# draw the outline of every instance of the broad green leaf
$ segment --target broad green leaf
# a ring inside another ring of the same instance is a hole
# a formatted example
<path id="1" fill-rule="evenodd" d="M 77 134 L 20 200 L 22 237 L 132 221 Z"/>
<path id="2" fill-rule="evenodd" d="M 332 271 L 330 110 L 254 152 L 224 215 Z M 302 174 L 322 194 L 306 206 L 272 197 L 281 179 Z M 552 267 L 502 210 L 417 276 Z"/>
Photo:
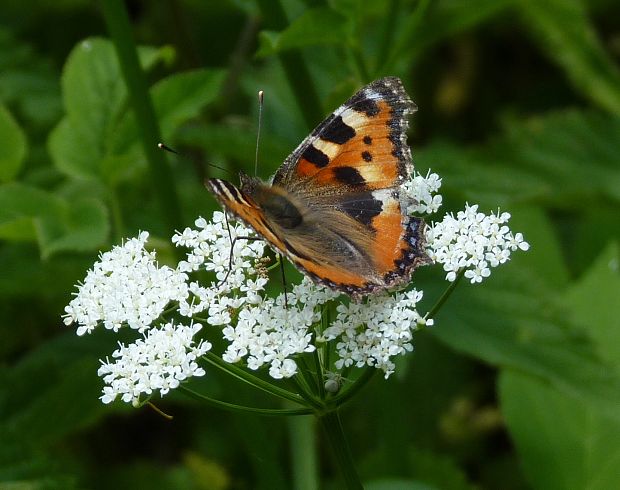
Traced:
<path id="1" fill-rule="evenodd" d="M 25 135 L 9 111 L 4 106 L 0 104 L 0 140 L 2 143 L 0 146 L 0 182 L 10 181 L 16 176 L 20 169 L 27 150 L 27 144 Z"/>
<path id="2" fill-rule="evenodd" d="M 416 480 L 410 479 L 400 479 L 394 478 L 392 479 L 387 479 L 373 480 L 364 483 L 364 488 L 367 490 L 439 490 L 440 488 L 433 485 L 426 484 Z"/>
<path id="3" fill-rule="evenodd" d="M 347 18 L 327 7 L 320 7 L 305 11 L 302 15 L 290 23 L 288 27 L 279 33 L 267 32 L 261 33 L 259 38 L 260 44 L 257 55 L 266 56 L 292 49 L 316 45 L 323 45 L 346 44 L 349 36 L 348 30 L 349 26 Z"/>
<path id="4" fill-rule="evenodd" d="M 24 217 L 34 217 L 51 218 L 63 212 L 63 203 L 61 199 L 45 191 L 32 187 L 16 183 L 7 184 L 0 187 L 0 224 Z"/>
<path id="5" fill-rule="evenodd" d="M 620 370 L 620 259 L 617 242 L 608 246 L 598 259 L 589 269 L 583 277 L 567 292 L 565 300 L 567 310 L 571 312 L 575 320 L 586 328 L 588 333 L 591 337 L 600 356 Z"/>
<path id="6" fill-rule="evenodd" d="M 465 2 L 458 0 L 443 0 L 439 2 L 432 1 L 427 2 L 427 8 L 422 17 L 415 9 L 409 12 L 405 11 L 398 16 L 399 24 L 394 35 L 394 41 L 387 60 L 379 60 L 380 67 L 378 75 L 392 74 L 396 64 L 410 61 L 414 57 L 418 55 L 428 46 L 476 26 L 503 12 L 508 7 L 514 4 L 516 0 L 472 0 Z M 415 2 L 416 8 L 426 2 Z"/>
<path id="7" fill-rule="evenodd" d="M 224 72 L 220 70 L 201 69 L 173 75 L 158 82 L 151 88 L 151 94 L 164 140 L 169 140 L 180 125 L 190 119 L 198 116 L 203 108 L 217 98 L 224 80 Z M 138 130 L 133 113 L 128 112 L 115 130 L 112 139 L 112 149 L 115 154 L 129 153 L 135 156 L 139 151 Z"/>
<path id="8" fill-rule="evenodd" d="M 41 249 L 44 257 L 50 256 L 56 253 L 66 251 L 75 251 L 80 252 L 94 250 L 106 243 L 110 229 L 107 208 L 98 200 L 87 198 L 71 202 L 64 216 L 63 226 L 59 234 L 56 229 L 53 221 L 42 221 L 40 227 L 41 239 Z"/>
<path id="9" fill-rule="evenodd" d="M 570 279 L 570 271 L 564 258 L 563 244 L 548 215 L 539 208 L 532 207 L 526 208 L 510 206 L 511 215 L 510 228 L 522 232 L 532 247 L 525 256 L 517 257 L 520 264 L 526 264 L 528 269 L 535 272 L 538 279 L 545 282 L 554 290 L 559 290 L 566 287 Z"/>
<path id="10" fill-rule="evenodd" d="M 73 178 L 92 179 L 97 177 L 99 173 L 99 163 L 103 157 L 103 153 L 98 135 L 87 127 L 77 123 L 73 123 L 70 118 L 64 117 L 49 135 L 48 144 L 49 151 L 57 169 Z"/>
<path id="11" fill-rule="evenodd" d="M 109 41 L 98 38 L 89 38 L 79 43 L 70 54 L 64 67 L 62 79 L 62 92 L 65 109 L 67 114 L 51 134 L 48 143 L 51 156 L 57 168 L 68 175 L 80 178 L 94 178 L 100 175 L 101 162 L 110 151 L 110 139 L 118 124 L 120 119 L 128 110 L 126 88 L 113 46 Z M 139 52 L 141 64 L 146 70 L 168 55 L 167 49 L 141 48 Z"/>
<path id="12" fill-rule="evenodd" d="M 104 244 L 110 230 L 105 208 L 100 202 L 90 198 L 75 199 L 69 202 L 51 193 L 32 187 L 20 184 L 8 184 L 0 187 L 0 232 L 5 232 L 0 237 L 7 239 L 18 239 L 31 238 L 23 230 L 28 230 L 26 219 L 31 221 L 44 257 L 60 251 L 79 251 L 92 250 Z M 16 233 L 17 229 L 23 234 Z"/>
<path id="13" fill-rule="evenodd" d="M 11 31 L 5 23 L 0 32 L 0 98 L 11 110 L 14 114 L 18 114 L 21 125 L 26 127 L 30 130 L 42 128 L 48 129 L 49 125 L 54 124 L 61 115 L 61 108 L 59 82 L 57 74 L 47 59 L 48 54 L 32 49 L 33 38 L 16 35 L 16 31 Z M 5 8 L 2 13 L 7 13 Z"/>
<path id="14" fill-rule="evenodd" d="M 438 172 L 443 178 L 442 190 L 469 201 L 485 205 L 504 206 L 512 202 L 529 201 L 542 201 L 564 209 L 583 210 L 584 203 L 595 199 L 620 201 L 620 169 L 617 156 L 620 152 L 620 118 L 599 113 L 568 110 L 532 118 L 524 122 L 513 122 L 506 126 L 506 133 L 495 138 L 487 146 L 465 149 L 439 142 L 417 152 L 414 156 L 418 170 L 422 172 L 429 167 Z"/>
<path id="15" fill-rule="evenodd" d="M 445 490 L 473 490 L 475 487 L 468 482 L 464 472 L 452 458 L 429 450 L 413 450 L 410 457 L 411 463 L 411 474 L 415 476 L 419 483 L 423 482 L 431 488 L 435 488 Z"/>
<path id="16" fill-rule="evenodd" d="M 105 413 L 109 411 L 99 400 L 102 383 L 96 374 L 99 364 L 99 358 L 111 353 L 117 340 L 110 336 L 96 335 L 78 338 L 72 331 L 43 344 L 6 371 L 6 382 L 1 387 L 2 395 L 11 394 L 4 404 L 0 430 L 20 435 L 21 441 L 31 447 L 56 441 L 67 435 L 91 425 Z"/>
<path id="17" fill-rule="evenodd" d="M 533 31 L 542 46 L 553 60 L 562 67 L 571 81 L 582 94 L 609 112 L 620 115 L 620 71 L 610 56 L 604 49 L 589 19 L 583 0 L 519 0 L 525 19 L 525 25 Z"/>
<path id="18" fill-rule="evenodd" d="M 153 85 L 151 92 L 159 122 L 161 126 L 162 134 L 165 138 L 170 138 L 173 132 L 184 122 L 199 115 L 203 108 L 215 100 L 220 92 L 225 78 L 225 71 L 216 69 L 202 69 L 180 73 L 166 78 Z"/>
<path id="19" fill-rule="evenodd" d="M 519 452 L 524 470 L 534 488 L 566 490 L 585 488 L 592 490 L 606 490 L 620 487 L 620 419 L 605 415 L 598 409 L 596 401 L 568 396 L 542 380 L 512 371 L 505 371 L 501 376 L 499 386 L 502 408 L 511 435 Z"/>
<path id="20" fill-rule="evenodd" d="M 220 91 L 224 78 L 224 72 L 220 70 L 201 69 L 173 75 L 158 82 L 151 88 L 151 94 L 164 141 L 170 141 L 178 127 L 189 119 L 197 117 L 205 106 L 215 100 Z M 133 112 L 128 112 L 115 130 L 111 141 L 112 153 L 104 159 L 102 167 L 104 173 L 110 180 L 122 180 L 142 166 L 145 162 L 139 137 L 138 130 Z"/>
<path id="21" fill-rule="evenodd" d="M 493 365 L 512 368 L 542 378 L 561 391 L 580 399 L 594 401 L 607 411 L 620 419 L 620 412 L 616 410 L 620 401 L 620 372 L 601 359 L 595 347 L 579 325 L 573 325 L 567 321 L 568 312 L 563 309 L 544 281 L 537 276 L 537 272 L 523 266 L 517 268 L 513 263 L 496 272 L 482 285 L 461 284 L 436 318 L 436 326 L 432 331 L 438 338 L 458 351 L 468 353 Z M 528 254 L 537 251 L 534 245 Z M 431 293 L 425 291 L 426 298 Z"/>

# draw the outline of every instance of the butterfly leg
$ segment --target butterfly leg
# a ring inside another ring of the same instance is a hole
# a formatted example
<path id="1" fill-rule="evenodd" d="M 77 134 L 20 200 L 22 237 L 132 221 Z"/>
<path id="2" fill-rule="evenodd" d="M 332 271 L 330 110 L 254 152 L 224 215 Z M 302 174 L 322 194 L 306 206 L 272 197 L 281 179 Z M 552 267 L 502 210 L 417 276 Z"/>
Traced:
<path id="1" fill-rule="evenodd" d="M 263 240 L 259 237 L 249 236 L 238 236 L 233 239 L 231 237 L 231 242 L 229 258 L 228 270 L 225 277 L 218 283 L 218 287 L 226 282 L 232 270 L 233 261 L 234 257 L 234 247 L 238 240 L 256 241 Z"/>
<path id="2" fill-rule="evenodd" d="M 233 240 L 227 214 L 225 214 L 225 220 L 228 233 L 231 244 L 230 247 L 229 259 L 228 270 L 225 277 L 218 283 L 218 287 L 224 284 L 227 280 L 229 276 L 232 271 L 233 260 L 234 256 L 234 246 L 238 240 L 243 240 L 254 241 L 263 240 L 259 237 L 247 236 L 236 236 Z"/>
<path id="3" fill-rule="evenodd" d="M 278 254 L 279 258 L 281 275 L 282 276 L 282 280 L 284 296 L 285 308 L 288 309 L 287 288 L 285 276 L 284 263 L 284 258 L 282 254 Z"/>

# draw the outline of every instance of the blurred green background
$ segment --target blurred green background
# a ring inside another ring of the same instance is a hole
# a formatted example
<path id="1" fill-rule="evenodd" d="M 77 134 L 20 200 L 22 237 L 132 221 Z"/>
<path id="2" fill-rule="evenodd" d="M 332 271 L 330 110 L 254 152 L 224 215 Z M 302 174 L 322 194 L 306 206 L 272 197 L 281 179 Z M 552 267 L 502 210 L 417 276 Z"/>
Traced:
<path id="1" fill-rule="evenodd" d="M 101 405 L 98 359 L 110 354 L 119 338 L 105 331 L 81 339 L 59 319 L 75 288 L 101 250 L 148 229 L 162 263 L 175 260 L 169 237 L 200 215 L 208 217 L 217 206 L 201 183 L 206 175 L 227 176 L 207 164 L 253 173 L 257 114 L 256 91 L 266 91 L 258 174 L 266 178 L 319 121 L 365 83 L 386 75 L 398 75 L 420 109 L 412 118 L 409 139 L 418 172 L 435 171 L 443 177 L 444 212 L 461 210 L 466 201 L 488 212 L 499 208 L 512 212 L 511 229 L 523 232 L 532 249 L 518 254 L 480 287 L 462 283 L 430 329 L 415 335 L 415 352 L 399 362 L 396 374 L 386 382 L 379 376 L 342 413 L 359 471 L 370 489 L 620 489 L 620 277 L 617 239 L 620 231 L 620 3 L 612 0 L 331 0 L 128 1 L 125 5 L 149 89 L 120 69 L 110 31 L 121 50 L 132 47 L 114 10 L 121 2 L 72 0 L 54 2 L 3 0 L 0 21 L 0 489 L 130 488 L 259 489 L 294 488 L 291 447 L 297 445 L 290 421 L 237 415 L 210 409 L 175 393 L 157 403 L 175 418 L 169 422 L 151 410 Z M 211 371 L 193 385 L 217 398 L 273 407 L 254 392 Z M 428 308 L 446 285 L 438 267 L 415 274 Z M 331 455 L 317 433 L 321 488 L 339 488 Z M 150 93 L 157 115 L 132 111 L 126 80 L 143 97 Z M 153 152 L 157 121 L 164 141 L 181 152 L 182 157 Z"/>

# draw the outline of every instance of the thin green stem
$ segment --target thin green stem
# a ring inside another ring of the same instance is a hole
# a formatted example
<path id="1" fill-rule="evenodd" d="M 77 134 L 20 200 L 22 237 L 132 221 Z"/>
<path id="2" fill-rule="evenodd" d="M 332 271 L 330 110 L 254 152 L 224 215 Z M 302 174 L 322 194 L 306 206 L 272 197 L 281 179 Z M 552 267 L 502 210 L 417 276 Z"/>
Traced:
<path id="1" fill-rule="evenodd" d="M 325 392 L 324 381 L 325 383 L 323 371 L 320 360 L 318 349 L 313 352 L 313 357 L 316 373 L 316 378 L 318 390 L 318 395 L 321 400 L 325 399 L 326 394 Z"/>
<path id="2" fill-rule="evenodd" d="M 161 215 L 168 231 L 181 229 L 182 220 L 178 198 L 174 185 L 173 175 L 162 151 L 157 148 L 157 144 L 161 141 L 160 131 L 154 108 L 150 97 L 148 84 L 139 62 L 137 51 L 132 35 L 131 25 L 124 4 L 121 0 L 104 0 L 101 4 L 106 24 L 115 47 L 125 82 L 128 90 L 130 103 L 136 118 L 144 151 L 150 167 L 150 175 L 156 199 L 159 205 Z"/>
<path id="3" fill-rule="evenodd" d="M 307 384 L 303 376 L 298 373 L 289 380 L 296 386 L 296 387 L 300 395 L 305 401 L 308 404 L 319 410 L 323 408 L 322 403 L 315 398 L 310 388 Z"/>
<path id="4" fill-rule="evenodd" d="M 313 410 L 309 408 L 293 409 L 272 409 L 253 407 L 249 407 L 235 404 L 214 399 L 190 389 L 182 385 L 179 388 L 182 392 L 195 399 L 214 407 L 236 412 L 240 412 L 253 413 L 265 416 L 288 416 L 309 415 L 313 413 Z"/>
<path id="5" fill-rule="evenodd" d="M 301 369 L 299 370 L 304 378 L 305 382 L 313 396 L 316 396 L 319 392 L 319 387 L 320 383 L 318 383 L 314 372 L 311 368 L 305 356 L 299 356 L 297 361 L 299 364 Z"/>
<path id="6" fill-rule="evenodd" d="M 305 405 L 304 398 L 300 396 L 278 387 L 232 364 L 226 362 L 214 354 L 207 352 L 202 358 L 207 362 L 221 370 L 245 383 L 250 385 L 265 392 L 299 404 Z"/>
<path id="7" fill-rule="evenodd" d="M 428 312 L 424 317 L 431 320 L 437 313 L 453 292 L 458 284 L 461 280 L 465 273 L 465 269 L 461 269 L 457 274 L 457 276 L 454 281 L 450 284 L 435 304 Z"/>
<path id="8" fill-rule="evenodd" d="M 318 417 L 326 436 L 333 451 L 336 463 L 342 475 L 347 490 L 362 490 L 363 486 L 357 473 L 348 443 L 347 443 L 338 412 L 339 411 L 335 410 L 324 413 Z"/>

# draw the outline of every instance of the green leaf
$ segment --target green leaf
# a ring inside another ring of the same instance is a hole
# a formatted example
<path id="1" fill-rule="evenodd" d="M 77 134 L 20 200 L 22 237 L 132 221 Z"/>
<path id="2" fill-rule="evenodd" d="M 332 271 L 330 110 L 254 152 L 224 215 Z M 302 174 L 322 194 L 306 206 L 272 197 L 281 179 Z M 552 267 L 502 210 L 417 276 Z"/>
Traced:
<path id="1" fill-rule="evenodd" d="M 510 368 L 542 378 L 561 391 L 579 399 L 595 401 L 599 406 L 620 419 L 620 413 L 617 409 L 620 399 L 620 372 L 601 359 L 595 347 L 579 326 L 567 322 L 568 313 L 558 303 L 545 281 L 537 277 L 537 271 L 529 269 L 524 258 L 522 267 L 517 267 L 514 263 L 497 272 L 482 285 L 463 284 L 455 292 L 436 319 L 437 327 L 431 330 L 438 338 L 458 351 L 468 353 L 493 365 Z M 536 252 L 535 244 L 528 254 Z"/>
<path id="2" fill-rule="evenodd" d="M 112 351 L 114 347 L 115 339 L 97 335 L 78 338 L 72 331 L 45 343 L 5 371 L 6 377 L 0 393 L 5 402 L 3 406 L 3 417 L 0 423 L 0 430 L 20 435 L 20 442 L 32 447 L 36 447 L 54 442 L 69 434 L 89 426 L 109 410 L 99 400 L 101 383 L 96 374 L 99 364 L 98 358 Z"/>
<path id="3" fill-rule="evenodd" d="M 216 100 L 221 90 L 225 77 L 225 70 L 209 69 L 199 69 L 201 70 L 188 71 L 168 77 L 156 83 L 151 91 L 157 115 L 161 126 L 162 134 L 165 138 L 170 138 L 174 131 L 183 123 L 190 119 L 198 116 L 205 106 Z"/>
<path id="4" fill-rule="evenodd" d="M 64 173 L 77 178 L 94 178 L 100 175 L 102 162 L 110 151 L 110 138 L 127 110 L 127 92 L 113 46 L 109 41 L 98 38 L 89 38 L 79 43 L 71 52 L 64 67 L 62 79 L 62 91 L 64 104 L 67 115 L 52 132 L 48 141 L 49 150 L 56 167 Z M 139 53 L 142 66 L 147 69 L 168 56 L 168 49 L 140 48 Z"/>
<path id="5" fill-rule="evenodd" d="M 70 118 L 64 117 L 50 133 L 48 141 L 48 149 L 57 169 L 69 176 L 76 178 L 89 179 L 96 178 L 99 173 L 99 163 L 103 157 L 103 154 L 98 135 L 87 127 L 79 123 L 73 123 Z"/>
<path id="6" fill-rule="evenodd" d="M 420 54 L 424 49 L 433 44 L 464 31 L 484 22 L 505 10 L 517 0 L 472 0 L 465 2 L 458 0 L 443 0 L 437 3 L 431 0 L 423 17 L 420 18 L 419 13 L 409 7 L 400 15 L 401 23 L 396 30 L 394 43 L 387 60 L 379 60 L 382 65 L 377 75 L 385 75 L 393 73 L 396 65 L 405 61 L 409 61 Z M 423 2 L 416 2 L 417 6 Z"/>
<path id="7" fill-rule="evenodd" d="M 226 74 L 221 70 L 200 69 L 173 75 L 158 82 L 151 88 L 151 94 L 164 141 L 170 141 L 179 126 L 190 119 L 197 117 L 205 106 L 214 101 L 220 92 Z M 107 156 L 102 165 L 103 171 L 107 178 L 113 181 L 123 180 L 143 164 L 144 160 L 134 113 L 129 111 L 118 125 L 111 139 L 112 154 Z"/>
<path id="8" fill-rule="evenodd" d="M 95 199 L 83 198 L 83 199 L 71 202 L 64 216 L 60 233 L 57 232 L 56 223 L 52 221 L 42 221 L 40 229 L 41 237 L 41 247 L 43 256 L 47 257 L 59 252 L 70 251 L 80 252 L 94 250 L 106 243 L 110 230 L 109 220 L 107 209 L 103 203 Z"/>
<path id="9" fill-rule="evenodd" d="M 413 479 L 403 479 L 392 478 L 388 479 L 373 480 L 364 484 L 364 488 L 367 490 L 439 490 L 440 487 L 429 485 Z"/>
<path id="10" fill-rule="evenodd" d="M 534 488 L 565 489 L 586 488 L 590 490 L 620 488 L 620 473 L 617 468 L 620 461 L 620 419 L 608 416 L 599 410 L 595 401 L 567 396 L 543 381 L 520 373 L 506 371 L 501 376 L 499 386 L 502 408 L 510 432 L 519 452 L 525 472 Z"/>
<path id="11" fill-rule="evenodd" d="M 542 201 L 565 209 L 582 210 L 585 203 L 597 199 L 604 201 L 612 199 L 620 202 L 620 168 L 617 163 L 617 156 L 620 152 L 620 118 L 600 113 L 566 110 L 507 124 L 505 133 L 493 139 L 488 145 L 465 149 L 438 142 L 418 152 L 415 159 L 419 172 L 430 167 L 442 176 L 444 189 L 458 198 L 490 206 L 504 206 L 512 202 Z"/>
<path id="12" fill-rule="evenodd" d="M 109 232 L 108 216 L 102 203 L 92 198 L 73 199 L 69 202 L 58 196 L 36 188 L 20 184 L 8 184 L 0 187 L 0 238 L 18 240 L 32 237 L 27 231 L 31 229 L 35 230 L 43 257 L 62 251 L 82 251 L 95 249 L 105 243 Z M 28 220 L 32 223 L 32 228 L 28 227 Z"/>
<path id="13" fill-rule="evenodd" d="M 349 37 L 349 23 L 347 18 L 327 7 L 321 7 L 307 10 L 299 17 L 292 22 L 288 27 L 279 33 L 269 32 L 262 32 L 259 37 L 260 43 L 257 56 L 266 56 L 292 49 L 318 45 L 324 45 L 347 44 Z"/>
<path id="14" fill-rule="evenodd" d="M 563 68 L 575 87 L 581 91 L 584 96 L 609 112 L 620 115 L 620 71 L 612 59 L 602 46 L 588 17 L 583 0 L 519 0 L 525 17 L 525 25 L 532 30 L 539 42 L 553 60 Z"/>
<path id="15" fill-rule="evenodd" d="M 21 129 L 10 113 L 4 106 L 0 104 L 0 140 L 2 143 L 0 146 L 0 182 L 10 181 L 16 176 L 20 169 L 26 153 L 27 147 L 26 137 Z"/>
<path id="16" fill-rule="evenodd" d="M 424 482 L 434 488 L 445 490 L 473 490 L 475 487 L 468 482 L 464 472 L 451 457 L 427 450 L 413 450 L 410 457 L 412 469 L 412 473 L 420 482 Z"/>
<path id="17" fill-rule="evenodd" d="M 572 314 L 575 320 L 586 328 L 590 337 L 594 340 L 595 346 L 600 356 L 620 370 L 620 277 L 619 270 L 620 258 L 617 243 L 611 243 L 581 279 L 567 292 L 565 300 L 566 307 Z"/>

